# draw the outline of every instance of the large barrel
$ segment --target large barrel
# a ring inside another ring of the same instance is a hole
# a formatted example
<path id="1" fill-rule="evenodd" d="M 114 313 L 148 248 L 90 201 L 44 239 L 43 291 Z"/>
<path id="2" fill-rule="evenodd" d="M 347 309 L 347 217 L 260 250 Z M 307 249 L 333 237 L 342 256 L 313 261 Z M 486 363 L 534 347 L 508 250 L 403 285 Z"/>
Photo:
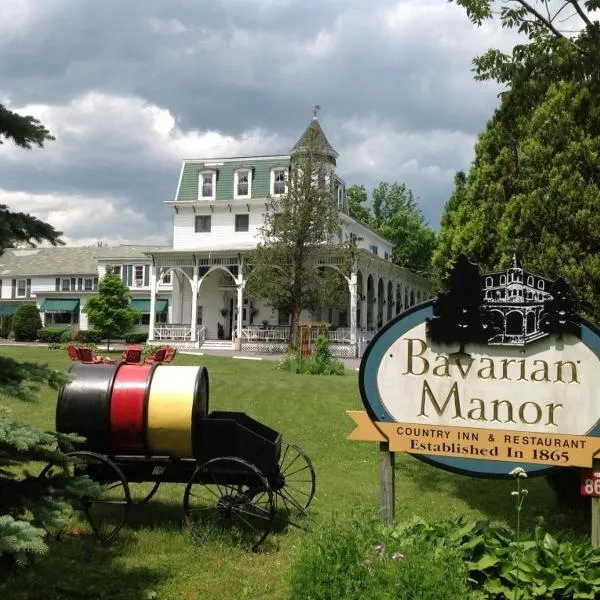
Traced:
<path id="1" fill-rule="evenodd" d="M 76 433 L 87 438 L 84 448 L 103 454 L 156 455 L 189 458 L 196 456 L 195 450 L 200 429 L 199 421 L 208 414 L 209 386 L 207 369 L 199 366 L 142 365 L 121 363 L 117 364 L 74 364 L 69 371 L 73 379 L 62 387 L 58 399 L 56 417 L 56 430 L 65 433 Z"/>
<path id="2" fill-rule="evenodd" d="M 72 365 L 69 371 L 72 380 L 63 386 L 59 392 L 56 413 L 56 430 L 63 433 L 76 433 L 86 438 L 85 448 L 103 454 L 110 452 L 110 398 L 113 384 L 119 365 L 113 364 L 84 364 L 80 363 Z"/>
<path id="3" fill-rule="evenodd" d="M 170 366 L 160 365 L 154 371 L 150 387 L 147 411 L 146 432 L 146 446 L 148 454 L 157 455 L 166 455 L 178 458 L 190 458 L 195 456 L 195 439 L 198 433 L 198 422 L 207 415 L 209 390 L 207 370 L 203 367 Z"/>

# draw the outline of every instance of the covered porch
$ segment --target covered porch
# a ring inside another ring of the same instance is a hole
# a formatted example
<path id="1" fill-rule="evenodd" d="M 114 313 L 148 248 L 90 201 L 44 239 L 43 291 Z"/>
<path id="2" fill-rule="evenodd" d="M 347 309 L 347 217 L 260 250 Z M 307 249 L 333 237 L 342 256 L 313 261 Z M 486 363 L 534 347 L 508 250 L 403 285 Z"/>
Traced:
<path id="1" fill-rule="evenodd" d="M 199 253 L 167 251 L 154 255 L 150 275 L 151 294 L 149 313 L 149 344 L 168 343 L 183 349 L 197 349 L 218 342 L 220 346 L 250 352 L 281 352 L 288 346 L 290 334 L 289 316 L 263 302 L 253 302 L 245 296 L 244 257 L 241 252 L 211 252 Z M 346 357 L 360 356 L 364 348 L 377 330 L 403 310 L 430 297 L 428 282 L 418 275 L 364 251 L 357 251 L 350 275 L 343 275 L 348 287 L 347 306 L 341 310 L 325 308 L 302 316 L 303 320 L 322 321 L 330 325 L 327 335 L 331 342 L 333 354 Z M 168 322 L 160 323 L 156 321 L 157 294 L 161 281 L 168 274 L 172 277 L 172 308 Z M 331 268 L 341 273 L 342 259 L 329 255 L 318 263 L 318 268 Z"/>

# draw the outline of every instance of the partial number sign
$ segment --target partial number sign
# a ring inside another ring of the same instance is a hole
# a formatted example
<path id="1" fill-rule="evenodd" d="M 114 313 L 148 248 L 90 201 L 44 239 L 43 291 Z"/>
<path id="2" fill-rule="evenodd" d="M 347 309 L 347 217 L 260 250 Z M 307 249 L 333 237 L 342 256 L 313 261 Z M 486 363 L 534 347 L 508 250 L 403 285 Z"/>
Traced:
<path id="1" fill-rule="evenodd" d="M 600 332 L 576 313 L 570 288 L 563 280 L 552 281 L 524 270 L 515 258 L 505 271 L 480 275 L 478 267 L 461 255 L 450 274 L 448 291 L 399 315 L 378 332 L 363 356 L 359 375 L 361 395 L 366 411 L 348 411 L 357 426 L 349 439 L 387 441 L 391 451 L 404 451 L 449 470 L 483 476 L 504 477 L 517 465 L 523 466 L 530 475 L 539 475 L 556 466 L 591 467 L 594 455 L 600 451 Z"/>
<path id="2" fill-rule="evenodd" d="M 600 472 L 585 469 L 580 471 L 580 494 L 583 496 L 589 496 L 600 497 Z"/>

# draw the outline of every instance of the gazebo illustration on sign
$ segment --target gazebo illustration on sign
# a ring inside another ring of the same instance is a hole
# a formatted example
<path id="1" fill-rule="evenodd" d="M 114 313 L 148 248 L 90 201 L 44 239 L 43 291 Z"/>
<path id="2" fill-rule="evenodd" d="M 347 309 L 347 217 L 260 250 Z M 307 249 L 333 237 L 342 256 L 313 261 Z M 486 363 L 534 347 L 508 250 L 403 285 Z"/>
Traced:
<path id="1" fill-rule="evenodd" d="M 550 291 L 553 281 L 523 270 L 516 256 L 514 254 L 507 271 L 484 274 L 481 278 L 482 289 L 484 296 L 482 309 L 493 323 L 497 325 L 501 331 L 488 340 L 488 344 L 513 345 L 524 345 L 549 334 L 540 327 L 545 302 L 552 299 Z"/>
<path id="2" fill-rule="evenodd" d="M 576 301 L 568 284 L 561 277 L 555 281 L 524 270 L 514 254 L 507 270 L 480 275 L 478 265 L 470 262 L 465 255 L 460 255 L 448 273 L 447 282 L 447 291 L 439 293 L 433 304 L 433 317 L 427 320 L 427 335 L 432 342 L 445 343 L 459 343 L 462 353 L 466 343 L 479 343 L 492 345 L 521 346 L 552 334 L 570 334 L 580 337 L 581 331 L 580 318 L 576 311 Z"/>

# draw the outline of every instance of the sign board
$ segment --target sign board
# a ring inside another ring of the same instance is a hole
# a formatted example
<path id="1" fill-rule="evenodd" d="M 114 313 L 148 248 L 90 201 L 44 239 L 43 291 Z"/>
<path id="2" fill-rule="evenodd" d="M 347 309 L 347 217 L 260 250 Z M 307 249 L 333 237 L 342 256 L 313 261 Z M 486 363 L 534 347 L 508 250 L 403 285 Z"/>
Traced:
<path id="1" fill-rule="evenodd" d="M 587 496 L 600 497 L 600 471 L 585 469 L 580 470 L 580 494 L 583 496 Z"/>
<path id="2" fill-rule="evenodd" d="M 525 271 L 514 258 L 507 271 L 483 274 L 463 256 L 459 258 L 450 276 L 449 291 L 439 295 L 437 299 L 411 308 L 386 325 L 372 341 L 362 359 L 359 377 L 361 395 L 366 411 L 348 411 L 357 426 L 349 439 L 388 442 L 390 452 L 404 451 L 446 469 L 479 476 L 506 477 L 515 466 L 522 466 L 531 475 L 539 475 L 556 466 L 591 467 L 594 456 L 600 451 L 600 332 L 574 312 L 571 293 L 564 280 L 552 281 Z"/>

